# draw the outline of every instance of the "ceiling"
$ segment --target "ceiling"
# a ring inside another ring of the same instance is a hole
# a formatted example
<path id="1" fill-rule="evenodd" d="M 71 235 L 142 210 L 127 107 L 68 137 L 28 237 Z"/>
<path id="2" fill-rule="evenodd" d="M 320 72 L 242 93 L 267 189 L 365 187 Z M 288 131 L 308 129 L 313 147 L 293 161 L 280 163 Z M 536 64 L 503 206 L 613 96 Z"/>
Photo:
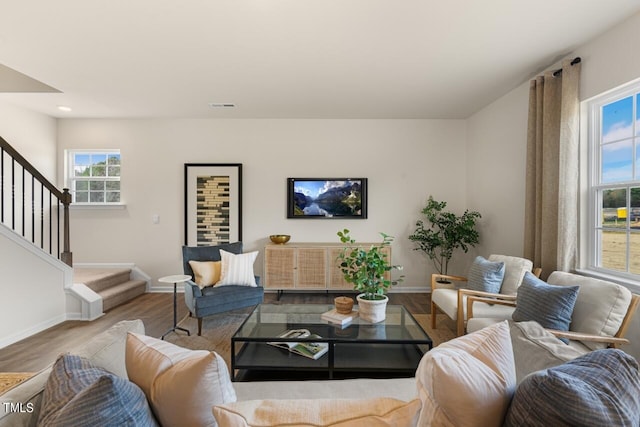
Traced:
<path id="1" fill-rule="evenodd" d="M 56 117 L 101 118 L 400 118 L 463 119 L 571 53 L 575 48 L 640 11 L 639 0 L 187 0 L 120 0 L 98 1 L 74 0 L 0 0 L 0 100 Z M 211 108 L 209 103 L 233 103 L 235 107 Z M 58 111 L 57 105 L 71 106 L 72 112 Z"/>

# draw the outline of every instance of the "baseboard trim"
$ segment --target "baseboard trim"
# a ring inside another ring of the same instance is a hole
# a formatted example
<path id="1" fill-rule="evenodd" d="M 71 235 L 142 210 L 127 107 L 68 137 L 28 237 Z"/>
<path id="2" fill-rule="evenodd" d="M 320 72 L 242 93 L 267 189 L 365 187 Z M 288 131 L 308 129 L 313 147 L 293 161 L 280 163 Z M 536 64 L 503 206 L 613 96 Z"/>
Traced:
<path id="1" fill-rule="evenodd" d="M 0 342 L 0 349 L 10 345 L 27 338 L 65 321 L 67 317 L 66 313 L 63 313 L 52 318 L 39 323 L 33 326 L 7 337 L 3 338 Z"/>

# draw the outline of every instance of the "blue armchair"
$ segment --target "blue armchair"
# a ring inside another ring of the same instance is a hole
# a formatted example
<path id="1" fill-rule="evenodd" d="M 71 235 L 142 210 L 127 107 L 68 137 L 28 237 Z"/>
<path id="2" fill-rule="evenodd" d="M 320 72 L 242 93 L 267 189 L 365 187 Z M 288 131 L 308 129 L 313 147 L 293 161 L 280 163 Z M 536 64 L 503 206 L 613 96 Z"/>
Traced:
<path id="1" fill-rule="evenodd" d="M 184 289 L 185 302 L 192 316 L 198 319 L 198 335 L 201 335 L 203 317 L 259 304 L 264 300 L 264 290 L 259 281 L 259 277 L 256 276 L 257 287 L 236 285 L 222 286 L 212 286 L 202 289 L 192 280 L 185 282 Z M 216 246 L 191 247 L 187 246 L 182 246 L 184 274 L 194 277 L 194 273 L 189 263 L 190 260 L 199 261 L 221 261 L 220 249 L 235 254 L 241 254 L 243 250 L 242 242 L 233 243 Z"/>

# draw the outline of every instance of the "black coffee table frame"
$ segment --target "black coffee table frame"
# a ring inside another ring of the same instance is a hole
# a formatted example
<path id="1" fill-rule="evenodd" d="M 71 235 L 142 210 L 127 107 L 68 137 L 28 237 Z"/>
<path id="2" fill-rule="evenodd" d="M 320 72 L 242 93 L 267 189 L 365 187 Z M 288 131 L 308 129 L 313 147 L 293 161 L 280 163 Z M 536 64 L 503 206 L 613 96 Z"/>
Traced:
<path id="1" fill-rule="evenodd" d="M 320 314 L 331 309 L 332 305 L 307 304 L 303 305 L 281 305 L 261 304 L 255 308 L 231 339 L 231 368 L 233 381 L 244 381 L 274 379 L 324 379 L 370 377 L 380 378 L 413 376 L 420 360 L 426 351 L 432 349 L 432 341 L 409 312 L 403 306 L 391 305 L 387 306 L 387 319 L 377 324 L 365 322 L 356 317 L 352 323 L 343 327 L 330 324 L 320 319 Z M 267 342 L 287 340 L 275 338 L 287 329 L 307 329 L 312 333 L 320 335 L 323 339 L 310 339 L 297 341 L 326 342 L 329 346 L 328 353 L 316 360 L 310 359 L 267 344 Z"/>

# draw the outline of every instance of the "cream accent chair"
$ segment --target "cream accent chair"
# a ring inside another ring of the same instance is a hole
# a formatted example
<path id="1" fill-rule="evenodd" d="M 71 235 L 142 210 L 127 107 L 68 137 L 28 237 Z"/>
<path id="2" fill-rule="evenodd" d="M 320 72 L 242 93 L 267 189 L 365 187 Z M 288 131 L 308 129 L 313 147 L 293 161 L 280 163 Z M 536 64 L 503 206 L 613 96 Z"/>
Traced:
<path id="1" fill-rule="evenodd" d="M 464 335 L 466 315 L 466 300 L 469 295 L 486 298 L 503 299 L 509 301 L 515 301 L 515 296 L 518 288 L 522 282 L 525 272 L 530 271 L 539 277 L 541 269 L 533 269 L 533 263 L 528 259 L 517 257 L 493 254 L 489 256 L 488 260 L 494 262 L 505 262 L 505 274 L 499 294 L 477 291 L 466 289 L 459 283 L 468 281 L 466 277 L 437 274 L 433 274 L 431 280 L 431 327 L 436 330 L 436 312 L 442 312 L 456 322 L 457 336 Z M 515 308 L 511 306 L 479 302 L 474 305 L 474 313 L 477 318 L 484 317 L 506 319 L 510 319 Z M 446 280 L 454 283 L 444 284 L 439 281 Z"/>
<path id="2" fill-rule="evenodd" d="M 553 285 L 564 286 L 580 286 L 577 298 L 572 315 L 569 331 L 563 331 L 549 330 L 554 336 L 569 339 L 569 345 L 582 353 L 594 350 L 610 347 L 616 348 L 623 344 L 628 344 L 629 340 L 624 337 L 640 301 L 640 296 L 632 293 L 623 286 L 612 282 L 566 272 L 556 271 L 549 276 L 546 282 Z M 484 306 L 487 301 L 484 297 L 478 296 L 468 297 L 466 302 L 468 315 L 467 332 L 473 332 L 491 324 L 497 323 L 505 319 L 499 318 L 476 317 L 476 306 Z M 516 301 L 491 301 L 495 304 L 516 308 Z"/>

